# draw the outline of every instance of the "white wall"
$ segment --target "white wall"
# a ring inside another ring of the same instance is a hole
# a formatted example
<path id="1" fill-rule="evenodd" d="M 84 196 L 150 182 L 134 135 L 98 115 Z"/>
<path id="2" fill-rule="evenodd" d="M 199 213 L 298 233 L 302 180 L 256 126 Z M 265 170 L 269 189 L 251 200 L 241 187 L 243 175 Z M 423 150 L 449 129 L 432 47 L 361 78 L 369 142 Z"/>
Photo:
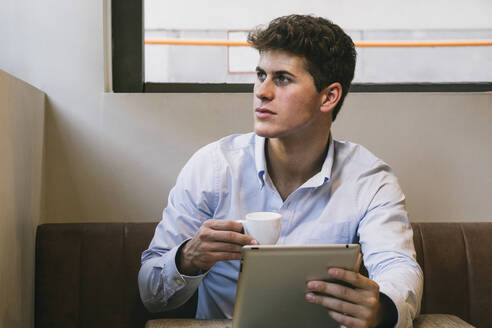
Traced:
<path id="1" fill-rule="evenodd" d="M 89 187 L 83 181 L 97 181 L 98 167 L 93 167 L 93 151 L 99 140 L 100 97 L 104 90 L 103 1 L 96 0 L 73 2 L 50 0 L 41 2 L 29 0 L 7 0 L 2 2 L 0 13 L 0 68 L 46 92 L 47 96 L 46 128 L 46 181 L 50 188 L 46 195 L 49 203 L 78 209 L 76 213 L 63 213 L 72 217 L 81 217 L 85 218 L 89 215 L 83 211 L 85 199 L 81 194 L 91 195 L 92 183 Z M 59 199 L 51 192 L 67 194 Z"/>
<path id="2" fill-rule="evenodd" d="M 0 328 L 32 327 L 33 323 L 34 250 L 35 236 L 35 229 L 39 222 L 42 203 L 41 202 L 43 140 L 45 96 L 42 92 L 0 70 L 0 226 Z"/>
<path id="3" fill-rule="evenodd" d="M 329 18 L 345 29 L 354 30 L 389 29 L 395 30 L 402 29 L 469 29 L 492 28 L 492 23 L 490 16 L 492 9 L 492 2 L 485 0 L 470 0 L 466 1 L 448 0 L 421 0 L 405 1 L 383 0 L 374 1 L 358 0 L 302 0 L 274 1 L 266 2 L 262 0 L 215 0 L 205 1 L 197 0 L 179 1 L 145 0 L 146 8 L 152 7 L 146 22 L 146 27 L 152 29 L 248 29 L 263 24 L 278 16 L 295 13 L 304 14 L 313 14 Z"/>

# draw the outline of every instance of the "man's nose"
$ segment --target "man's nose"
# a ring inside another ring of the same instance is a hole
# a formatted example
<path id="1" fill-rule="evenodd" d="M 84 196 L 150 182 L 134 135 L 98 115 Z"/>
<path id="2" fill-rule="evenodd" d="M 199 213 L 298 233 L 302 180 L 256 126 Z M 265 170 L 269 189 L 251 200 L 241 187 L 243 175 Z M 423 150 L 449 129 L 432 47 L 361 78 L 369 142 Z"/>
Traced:
<path id="1" fill-rule="evenodd" d="M 262 82 L 258 81 L 257 81 L 255 85 L 255 96 L 260 99 L 265 100 L 270 100 L 274 98 L 274 91 L 275 87 L 271 80 L 267 79 Z"/>

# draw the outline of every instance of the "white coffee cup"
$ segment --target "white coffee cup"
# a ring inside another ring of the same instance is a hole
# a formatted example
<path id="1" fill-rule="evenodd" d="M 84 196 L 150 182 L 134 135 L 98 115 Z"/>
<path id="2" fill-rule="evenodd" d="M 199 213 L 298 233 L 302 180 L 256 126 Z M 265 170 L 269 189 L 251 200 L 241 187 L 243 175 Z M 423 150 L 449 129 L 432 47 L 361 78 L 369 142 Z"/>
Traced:
<path id="1" fill-rule="evenodd" d="M 253 237 L 259 244 L 264 245 L 272 245 L 276 244 L 280 236 L 281 230 L 281 224 L 282 214 L 275 212 L 254 212 L 246 215 L 245 220 L 238 220 L 243 226 L 246 234 Z"/>

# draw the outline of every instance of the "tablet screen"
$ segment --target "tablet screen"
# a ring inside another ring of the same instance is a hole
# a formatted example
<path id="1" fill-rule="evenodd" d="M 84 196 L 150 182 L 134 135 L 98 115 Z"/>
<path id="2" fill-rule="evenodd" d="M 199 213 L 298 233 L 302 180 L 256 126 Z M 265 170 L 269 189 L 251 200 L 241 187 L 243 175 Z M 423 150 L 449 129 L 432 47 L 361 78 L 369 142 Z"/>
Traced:
<path id="1" fill-rule="evenodd" d="M 358 264 L 360 249 L 358 244 L 331 245 L 314 245 L 292 246 L 283 245 L 273 246 L 247 246 L 243 247 L 233 320 L 233 328 L 260 327 L 314 327 L 339 327 L 338 323 L 329 317 L 326 309 L 318 305 L 310 303 L 305 300 L 306 282 L 310 280 L 328 280 L 327 269 L 331 267 L 338 267 L 356 271 Z"/>

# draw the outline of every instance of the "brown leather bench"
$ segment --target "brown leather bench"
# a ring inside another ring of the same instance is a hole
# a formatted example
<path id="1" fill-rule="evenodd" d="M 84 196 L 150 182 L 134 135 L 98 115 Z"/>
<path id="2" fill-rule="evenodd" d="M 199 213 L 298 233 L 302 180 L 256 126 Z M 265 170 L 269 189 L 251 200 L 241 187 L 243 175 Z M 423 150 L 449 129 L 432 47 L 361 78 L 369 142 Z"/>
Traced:
<path id="1" fill-rule="evenodd" d="M 71 223 L 67 224 L 43 224 L 38 227 L 36 244 L 35 305 L 35 326 L 39 328 L 74 327 L 144 327 L 146 321 L 158 318 L 193 318 L 196 307 L 196 296 L 180 309 L 164 313 L 151 314 L 146 311 L 139 297 L 137 283 L 141 252 L 146 249 L 153 235 L 156 223 Z M 492 244 L 492 222 L 482 223 L 412 223 L 418 260 L 424 272 L 425 281 L 421 314 L 453 314 L 477 327 L 492 327 L 492 317 L 490 313 L 492 306 L 492 257 L 487 247 Z"/>

